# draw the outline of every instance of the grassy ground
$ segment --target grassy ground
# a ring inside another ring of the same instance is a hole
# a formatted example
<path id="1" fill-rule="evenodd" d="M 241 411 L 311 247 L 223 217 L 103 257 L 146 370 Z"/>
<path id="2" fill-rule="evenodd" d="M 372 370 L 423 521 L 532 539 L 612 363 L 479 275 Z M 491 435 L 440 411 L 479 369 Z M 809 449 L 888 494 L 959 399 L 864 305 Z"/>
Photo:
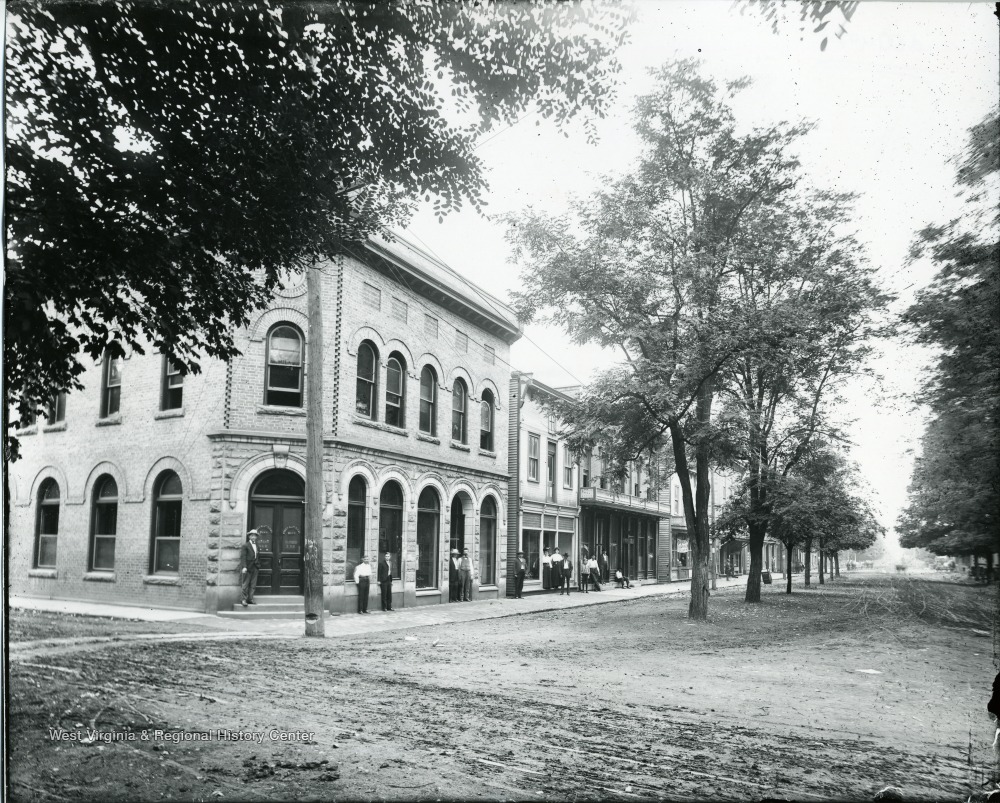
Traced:
<path id="1" fill-rule="evenodd" d="M 992 728 L 984 713 L 994 673 L 991 634 L 995 589 L 903 577 L 871 575 L 786 594 L 767 586 L 761 605 L 747 606 L 735 595 L 713 597 L 708 623 L 689 623 L 684 600 L 651 599 L 324 641 L 148 642 L 91 647 L 12 662 L 10 677 L 10 767 L 13 799 L 153 800 L 168 799 L 658 799 L 869 799 L 886 784 L 900 785 L 909 800 L 967 800 L 990 774 Z M 61 742 L 49 727 L 79 735 Z"/>

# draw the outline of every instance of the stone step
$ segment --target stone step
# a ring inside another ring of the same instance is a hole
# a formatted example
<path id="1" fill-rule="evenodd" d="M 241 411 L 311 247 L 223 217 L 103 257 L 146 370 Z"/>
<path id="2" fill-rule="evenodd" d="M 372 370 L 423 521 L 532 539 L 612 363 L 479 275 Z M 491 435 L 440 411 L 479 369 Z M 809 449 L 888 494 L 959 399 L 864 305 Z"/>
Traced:
<path id="1" fill-rule="evenodd" d="M 255 595 L 255 605 L 250 605 L 245 608 L 239 603 L 235 603 L 232 607 L 232 611 L 220 612 L 220 614 L 247 614 L 251 613 L 272 615 L 277 614 L 291 617 L 304 614 L 305 608 L 304 595 Z"/>

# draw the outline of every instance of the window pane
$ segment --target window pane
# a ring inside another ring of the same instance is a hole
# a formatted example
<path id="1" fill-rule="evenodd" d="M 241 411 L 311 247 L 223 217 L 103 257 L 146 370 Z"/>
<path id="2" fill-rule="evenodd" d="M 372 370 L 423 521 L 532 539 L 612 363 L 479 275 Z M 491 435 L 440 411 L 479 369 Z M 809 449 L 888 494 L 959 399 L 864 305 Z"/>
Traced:
<path id="1" fill-rule="evenodd" d="M 96 505 L 95 514 L 96 519 L 95 524 L 95 533 L 102 535 L 116 535 L 116 530 L 117 508 L 117 503 L 101 503 Z"/>
<path id="2" fill-rule="evenodd" d="M 108 383 L 107 381 L 108 387 L 120 385 L 121 381 L 121 361 L 119 357 L 114 359 L 111 359 L 108 365 Z"/>
<path id="3" fill-rule="evenodd" d="M 157 537 L 166 537 L 179 538 L 181 533 L 180 527 L 181 521 L 181 511 L 182 503 L 179 501 L 171 501 L 167 502 L 159 502 L 157 506 L 157 518 L 158 522 Z"/>
<path id="4" fill-rule="evenodd" d="M 402 395 L 402 372 L 400 364 L 396 359 L 390 358 L 387 368 L 387 382 L 386 384 L 387 392 L 398 395 Z"/>
<path id="5" fill-rule="evenodd" d="M 350 498 L 348 508 L 346 558 L 346 572 L 345 579 L 349 581 L 354 580 L 354 570 L 364 555 L 365 516 L 364 483 L 360 481 L 360 501 L 356 498 Z M 356 479 L 351 482 L 351 491 L 354 492 Z"/>
<path id="6" fill-rule="evenodd" d="M 159 497 L 172 496 L 180 496 L 182 493 L 182 485 L 178 475 L 172 472 L 164 478 L 160 487 Z"/>
<path id="7" fill-rule="evenodd" d="M 59 500 L 60 496 L 59 486 L 54 480 L 47 480 L 40 494 L 41 500 Z"/>
<path id="8" fill-rule="evenodd" d="M 39 517 L 39 533 L 45 535 L 58 535 L 59 504 L 44 504 L 40 506 Z"/>
<path id="9" fill-rule="evenodd" d="M 39 539 L 37 562 L 38 568 L 55 568 L 56 564 L 57 544 L 57 538 L 54 536 L 41 536 Z"/>
<path id="10" fill-rule="evenodd" d="M 273 331 L 270 339 L 269 356 L 269 362 L 273 365 L 282 365 L 297 366 L 301 365 L 301 341 L 297 332 L 289 327 L 279 327 Z"/>
<path id="11" fill-rule="evenodd" d="M 373 397 L 374 385 L 361 377 L 357 378 L 356 395 L 356 412 L 360 415 L 369 418 L 373 417 Z"/>
<path id="12" fill-rule="evenodd" d="M 114 568 L 115 545 L 115 537 L 95 537 L 93 568 L 97 570 L 110 570 Z"/>
<path id="13" fill-rule="evenodd" d="M 179 568 L 179 561 L 180 543 L 179 539 L 157 539 L 155 549 L 154 572 L 177 572 Z"/>
<path id="14" fill-rule="evenodd" d="M 358 369 L 357 373 L 358 377 L 370 381 L 374 381 L 375 377 L 375 356 L 374 351 L 368 343 L 364 343 L 359 347 L 358 356 Z"/>
<path id="15" fill-rule="evenodd" d="M 272 365 L 269 371 L 269 378 L 268 385 L 269 389 L 292 390 L 297 392 L 300 388 L 301 369 L 297 367 L 293 367 Z"/>
<path id="16" fill-rule="evenodd" d="M 115 480 L 107 476 L 101 485 L 99 493 L 99 498 L 104 499 L 117 499 L 118 493 L 117 486 Z"/>
<path id="17" fill-rule="evenodd" d="M 523 533 L 522 546 L 528 565 L 528 578 L 538 580 L 540 576 L 539 548 L 540 540 L 540 532 L 525 530 Z"/>
<path id="18" fill-rule="evenodd" d="M 120 387 L 109 387 L 107 390 L 106 415 L 113 415 L 119 412 L 120 408 Z"/>
<path id="19" fill-rule="evenodd" d="M 277 471 L 264 476 L 253 489 L 252 496 L 284 496 L 300 498 L 304 496 L 304 482 L 300 476 L 288 471 Z"/>

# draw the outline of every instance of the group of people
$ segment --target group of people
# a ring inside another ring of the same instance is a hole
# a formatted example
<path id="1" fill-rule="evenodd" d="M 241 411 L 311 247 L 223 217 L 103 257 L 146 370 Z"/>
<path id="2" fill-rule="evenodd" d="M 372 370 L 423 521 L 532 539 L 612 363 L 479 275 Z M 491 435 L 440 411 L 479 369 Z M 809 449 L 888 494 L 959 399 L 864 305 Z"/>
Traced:
<path id="1" fill-rule="evenodd" d="M 574 567 L 574 563 L 568 552 L 561 553 L 555 549 L 544 548 L 542 559 L 542 589 L 560 589 L 560 594 L 569 595 Z M 449 602 L 472 602 L 473 562 L 466 547 L 461 553 L 456 549 L 451 549 L 449 579 Z M 256 604 L 253 599 L 259 568 L 259 554 L 256 542 L 258 532 L 251 529 L 241 551 L 240 565 L 242 606 Z M 579 563 L 578 590 L 587 593 L 592 583 L 595 591 L 601 591 L 601 584 L 608 582 L 608 561 L 606 551 L 599 560 L 584 553 Z M 357 586 L 358 614 L 367 614 L 372 573 L 367 556 L 363 556 L 354 569 L 354 580 Z M 377 580 L 380 586 L 382 611 L 394 611 L 392 604 L 392 585 L 391 554 L 387 552 L 379 558 Z M 515 587 L 514 598 L 522 599 L 524 582 L 528 571 L 528 565 L 523 552 L 518 551 L 514 569 Z M 630 587 L 629 581 L 620 568 L 615 573 L 615 580 L 625 588 Z"/>

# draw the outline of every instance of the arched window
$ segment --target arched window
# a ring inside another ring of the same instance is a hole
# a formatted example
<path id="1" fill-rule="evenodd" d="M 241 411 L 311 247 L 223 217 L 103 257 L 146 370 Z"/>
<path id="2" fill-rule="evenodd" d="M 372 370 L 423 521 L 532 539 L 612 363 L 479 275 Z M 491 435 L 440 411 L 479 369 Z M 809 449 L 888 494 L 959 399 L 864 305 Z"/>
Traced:
<path id="1" fill-rule="evenodd" d="M 397 353 L 392 353 L 387 362 L 385 405 L 385 424 L 401 428 L 405 427 L 405 391 L 406 369 L 402 356 Z"/>
<path id="2" fill-rule="evenodd" d="M 389 562 L 393 579 L 400 579 L 402 547 L 403 511 L 403 496 L 401 488 L 396 482 L 390 481 L 383 486 L 380 496 L 379 527 L 379 551 L 378 556 L 380 560 L 388 552 L 390 556 Z"/>
<path id="3" fill-rule="evenodd" d="M 497 531 L 497 505 L 491 496 L 486 496 L 483 501 L 481 508 L 480 529 L 480 585 L 494 585 L 496 581 L 496 553 Z"/>
<path id="4" fill-rule="evenodd" d="M 104 475 L 96 482 L 93 500 L 91 530 L 90 559 L 89 569 L 93 571 L 113 571 L 115 562 L 115 549 L 117 525 L 118 490 L 115 480 L 110 476 Z"/>
<path id="5" fill-rule="evenodd" d="M 436 400 L 437 378 L 433 368 L 425 365 L 421 373 L 419 428 L 421 432 L 434 436 L 436 435 Z"/>
<path id="6" fill-rule="evenodd" d="M 429 486 L 423 490 L 418 499 L 417 530 L 416 542 L 417 548 L 416 588 L 436 588 L 438 584 L 438 554 L 440 514 L 440 502 L 437 492 Z"/>
<path id="7" fill-rule="evenodd" d="M 452 403 L 452 440 L 463 444 L 467 442 L 466 409 L 466 402 L 467 392 L 465 384 L 463 380 L 457 379 L 454 384 L 453 388 Z"/>
<path id="8" fill-rule="evenodd" d="M 354 578 L 354 570 L 364 556 L 366 505 L 367 486 L 362 476 L 354 476 L 349 483 L 348 498 L 347 536 L 346 555 L 346 570 L 345 579 L 351 582 Z"/>
<path id="9" fill-rule="evenodd" d="M 377 392 L 378 358 L 377 351 L 372 343 L 365 341 L 359 346 L 357 360 L 356 407 L 357 415 L 373 420 L 377 418 Z"/>
<path id="10" fill-rule="evenodd" d="M 483 391 L 481 405 L 480 449 L 487 451 L 494 451 L 494 437 L 493 433 L 494 425 L 494 398 L 492 392 L 488 389 Z"/>
<path id="11" fill-rule="evenodd" d="M 36 542 L 34 568 L 56 568 L 57 545 L 60 505 L 60 491 L 57 483 L 51 478 L 44 481 L 39 490 L 37 510 L 36 533 Z"/>
<path id="12" fill-rule="evenodd" d="M 271 329 L 267 339 L 266 376 L 266 385 L 265 404 L 274 406 L 303 407 L 303 339 L 301 333 L 294 327 L 288 324 L 279 324 Z"/>
<path id="13" fill-rule="evenodd" d="M 154 487 L 154 504 L 150 561 L 150 574 L 176 574 L 179 569 L 179 561 L 181 526 L 182 486 L 180 479 L 174 471 L 167 471 L 160 475 Z"/>

